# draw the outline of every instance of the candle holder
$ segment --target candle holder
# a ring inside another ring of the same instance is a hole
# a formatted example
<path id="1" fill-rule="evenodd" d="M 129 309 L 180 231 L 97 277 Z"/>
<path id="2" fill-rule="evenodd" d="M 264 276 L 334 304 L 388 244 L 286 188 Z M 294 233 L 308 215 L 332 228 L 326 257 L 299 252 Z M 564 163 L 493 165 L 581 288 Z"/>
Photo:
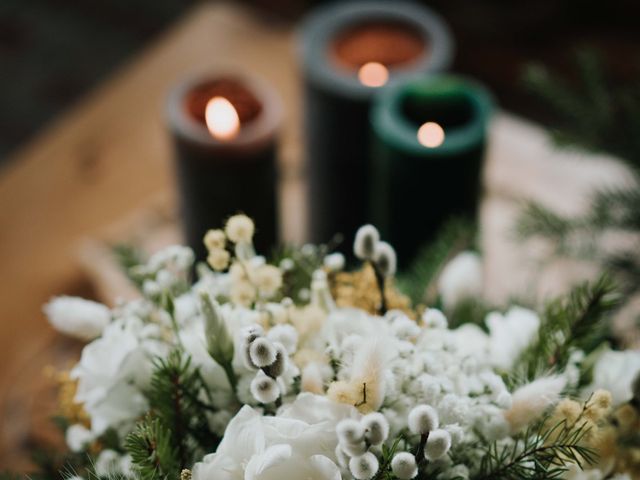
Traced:
<path id="1" fill-rule="evenodd" d="M 278 173 L 276 154 L 276 137 L 281 123 L 282 107 L 280 99 L 272 88 L 258 78 L 244 74 L 219 73 L 192 77 L 177 85 L 169 94 L 167 104 L 167 121 L 172 133 L 176 152 L 175 163 L 181 213 L 187 241 L 199 260 L 204 260 L 207 254 L 202 240 L 207 229 L 220 227 L 228 216 L 242 212 L 253 218 L 258 226 L 254 242 L 259 251 L 267 251 L 277 243 L 279 236 L 278 203 L 277 199 Z"/>
<path id="2" fill-rule="evenodd" d="M 357 1 L 335 4 L 315 10 L 303 23 L 300 53 L 305 85 L 306 154 L 309 183 L 310 238 L 314 242 L 327 242 L 335 233 L 352 234 L 361 225 L 370 220 L 368 199 L 370 163 L 370 128 L 368 118 L 371 99 L 380 87 L 393 84 L 417 73 L 438 72 L 447 68 L 452 60 L 453 46 L 449 30 L 440 17 L 426 7 L 406 2 Z M 348 241 L 342 247 L 348 248 Z"/>
<path id="3" fill-rule="evenodd" d="M 377 99 L 371 113 L 371 121 L 374 133 L 373 155 L 374 161 L 370 196 L 372 204 L 372 218 L 386 239 L 397 248 L 401 265 L 407 265 L 421 247 L 432 238 L 442 224 L 452 215 L 476 218 L 481 185 L 481 175 L 488 123 L 490 119 L 493 101 L 486 89 L 476 82 L 457 76 L 446 75 L 408 79 L 385 90 Z"/>

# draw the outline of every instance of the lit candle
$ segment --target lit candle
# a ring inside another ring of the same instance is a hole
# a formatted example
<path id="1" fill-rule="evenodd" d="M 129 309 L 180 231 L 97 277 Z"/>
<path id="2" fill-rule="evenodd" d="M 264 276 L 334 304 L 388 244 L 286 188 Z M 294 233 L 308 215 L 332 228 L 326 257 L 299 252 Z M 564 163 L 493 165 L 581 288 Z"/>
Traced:
<path id="1" fill-rule="evenodd" d="M 448 29 L 439 17 L 427 8 L 408 2 L 355 1 L 338 3 L 318 9 L 309 16 L 302 26 L 301 61 L 303 65 L 305 86 L 306 155 L 308 164 L 311 241 L 326 242 L 336 233 L 352 235 L 360 225 L 370 220 L 370 203 L 367 196 L 370 180 L 370 129 L 368 117 L 371 100 L 380 90 L 404 78 L 420 73 L 441 71 L 448 66 L 452 58 L 452 46 Z M 347 238 L 342 249 L 348 249 L 351 242 Z"/>
<path id="2" fill-rule="evenodd" d="M 409 79 L 392 86 L 377 97 L 371 112 L 371 122 L 374 134 L 372 182 L 370 194 L 373 204 L 373 221 L 380 228 L 382 236 L 390 241 L 398 251 L 399 260 L 405 265 L 409 263 L 419 249 L 429 241 L 451 214 L 475 218 L 480 191 L 481 173 L 487 126 L 492 108 L 490 93 L 477 83 L 453 75 Z"/>
<path id="3" fill-rule="evenodd" d="M 172 132 L 176 149 L 176 169 L 182 218 L 188 243 L 194 250 L 198 259 L 203 260 L 207 256 L 201 239 L 208 229 L 222 226 L 227 217 L 238 212 L 246 213 L 255 220 L 257 227 L 255 242 L 260 251 L 269 251 L 278 240 L 279 232 L 277 188 L 276 136 L 281 120 L 282 110 L 280 100 L 271 88 L 255 78 L 237 75 L 221 75 L 190 79 L 176 86 L 169 95 L 167 109 L 169 126 Z"/>

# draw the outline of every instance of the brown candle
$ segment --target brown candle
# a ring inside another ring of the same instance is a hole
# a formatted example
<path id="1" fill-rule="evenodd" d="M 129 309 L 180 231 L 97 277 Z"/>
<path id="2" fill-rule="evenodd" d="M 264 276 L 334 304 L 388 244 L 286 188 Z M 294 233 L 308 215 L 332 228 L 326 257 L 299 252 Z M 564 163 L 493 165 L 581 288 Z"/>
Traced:
<path id="1" fill-rule="evenodd" d="M 242 212 L 255 219 L 257 227 L 255 242 L 259 251 L 267 251 L 274 246 L 279 236 L 277 198 L 276 135 L 281 116 L 281 104 L 273 90 L 255 78 L 244 75 L 212 75 L 187 80 L 174 88 L 168 99 L 168 119 L 176 148 L 176 169 L 182 217 L 188 244 L 195 250 L 198 259 L 203 260 L 206 252 L 201 240 L 208 229 L 220 227 L 228 216 Z"/>

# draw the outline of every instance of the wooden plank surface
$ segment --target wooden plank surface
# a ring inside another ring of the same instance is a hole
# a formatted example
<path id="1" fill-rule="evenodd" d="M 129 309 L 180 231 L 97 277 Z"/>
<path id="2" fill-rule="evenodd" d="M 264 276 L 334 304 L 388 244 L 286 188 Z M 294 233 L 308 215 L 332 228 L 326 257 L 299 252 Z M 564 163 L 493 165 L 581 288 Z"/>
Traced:
<path id="1" fill-rule="evenodd" d="M 161 192 L 173 196 L 170 141 L 163 123 L 163 101 L 170 86 L 186 74 L 220 68 L 237 68 L 257 73 L 275 86 L 282 95 L 286 113 L 280 157 L 284 178 L 282 193 L 284 237 L 292 241 L 303 241 L 305 229 L 304 188 L 301 172 L 301 108 L 293 36 L 289 30 L 263 25 L 248 13 L 232 6 L 204 4 L 195 9 L 157 42 L 19 152 L 0 174 L 0 411 L 0 467 L 20 467 L 34 437 L 50 437 L 45 428 L 51 394 L 40 379 L 44 364 L 62 364 L 75 356 L 80 346 L 54 335 L 41 313 L 41 305 L 54 294 L 92 294 L 76 263 L 78 241 L 133 211 Z M 485 174 L 488 195 L 481 212 L 488 295 L 496 301 L 507 299 L 514 288 L 530 288 L 538 267 L 528 263 L 529 245 L 513 246 L 509 239 L 517 204 L 516 197 L 523 194 L 563 208 L 584 208 L 583 197 L 594 184 L 624 181 L 625 171 L 609 158 L 595 158 L 583 163 L 573 154 L 559 154 L 553 150 L 545 133 L 538 127 L 501 113 L 492 124 L 487 168 Z M 575 266 L 560 269 L 571 275 L 584 273 Z"/>

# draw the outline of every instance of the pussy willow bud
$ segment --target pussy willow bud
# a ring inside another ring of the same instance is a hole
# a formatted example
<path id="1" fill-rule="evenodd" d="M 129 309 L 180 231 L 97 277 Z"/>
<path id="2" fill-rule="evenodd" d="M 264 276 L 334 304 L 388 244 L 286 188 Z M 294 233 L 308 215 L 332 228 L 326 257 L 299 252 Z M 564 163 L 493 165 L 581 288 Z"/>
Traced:
<path id="1" fill-rule="evenodd" d="M 397 267 L 397 260 L 396 253 L 392 246 L 386 242 L 378 242 L 375 247 L 375 250 L 373 260 L 378 270 L 383 276 L 388 277 L 395 275 Z"/>
<path id="2" fill-rule="evenodd" d="M 394 456 L 391 463 L 391 467 L 393 474 L 401 480 L 410 480 L 417 476 L 418 470 L 416 460 L 413 454 L 406 452 L 400 452 Z"/>
<path id="3" fill-rule="evenodd" d="M 364 416 L 361 421 L 361 422 L 365 429 L 365 437 L 369 444 L 376 446 L 381 444 L 387 439 L 389 432 L 389 424 L 385 416 L 378 412 L 374 412 Z"/>
<path id="4" fill-rule="evenodd" d="M 418 405 L 411 410 L 408 417 L 408 424 L 409 428 L 412 433 L 422 435 L 430 432 L 438 428 L 439 422 L 437 411 L 428 405 Z"/>
<path id="5" fill-rule="evenodd" d="M 261 337 L 256 339 L 250 344 L 249 349 L 250 357 L 253 364 L 261 368 L 269 366 L 275 362 L 277 352 L 272 342 L 264 337 Z"/>
<path id="6" fill-rule="evenodd" d="M 353 476 L 358 480 L 370 480 L 377 472 L 379 467 L 379 463 L 375 455 L 370 452 L 368 452 L 363 455 L 351 458 L 349 464 L 349 468 Z"/>
<path id="7" fill-rule="evenodd" d="M 364 225 L 357 230 L 354 242 L 354 253 L 356 257 L 362 260 L 369 260 L 373 259 L 376 245 L 379 241 L 380 237 L 378 230 L 372 225 Z"/>
<path id="8" fill-rule="evenodd" d="M 424 451 L 425 457 L 430 461 L 434 461 L 444 456 L 449 450 L 451 446 L 451 435 L 445 430 L 439 429 L 430 432 Z"/>
<path id="9" fill-rule="evenodd" d="M 286 368 L 288 356 L 285 347 L 280 343 L 274 342 L 274 346 L 276 350 L 276 355 L 275 360 L 272 364 L 268 366 L 263 369 L 267 375 L 273 378 L 277 378 L 283 374 Z"/>

